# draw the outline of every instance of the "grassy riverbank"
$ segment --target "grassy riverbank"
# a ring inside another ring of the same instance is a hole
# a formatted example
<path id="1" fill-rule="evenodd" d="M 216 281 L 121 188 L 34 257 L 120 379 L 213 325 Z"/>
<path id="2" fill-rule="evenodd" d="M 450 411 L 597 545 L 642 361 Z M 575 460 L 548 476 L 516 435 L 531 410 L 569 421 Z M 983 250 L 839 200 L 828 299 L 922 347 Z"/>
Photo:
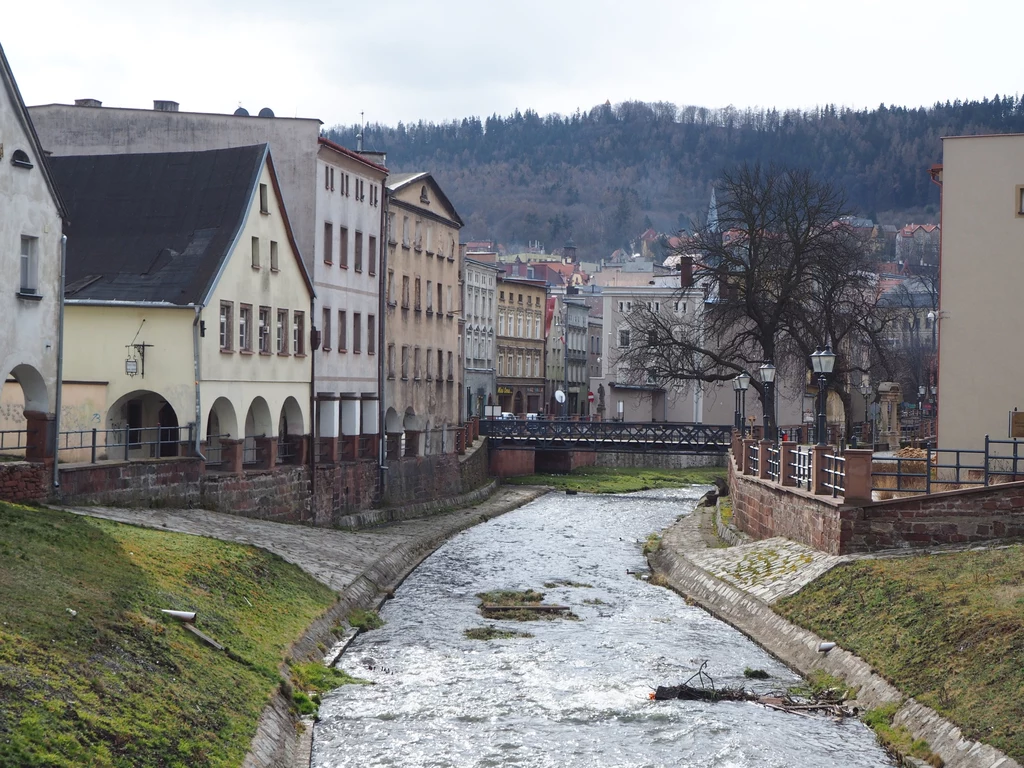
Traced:
<path id="1" fill-rule="evenodd" d="M 280 683 L 279 667 L 291 642 L 336 600 L 334 593 L 282 559 L 260 550 L 204 538 L 145 529 L 43 509 L 0 504 L 0 766 L 236 766 L 241 763 L 267 699 Z M 163 608 L 198 611 L 197 627 L 230 649 L 230 655 L 212 649 L 159 612 Z"/>
<path id="2" fill-rule="evenodd" d="M 726 470 L 722 467 L 701 467 L 677 470 L 667 469 L 582 467 L 569 474 L 544 474 L 510 478 L 504 482 L 511 484 L 548 486 L 560 491 L 573 490 L 591 493 L 612 494 L 633 492 L 661 488 L 683 487 L 696 484 L 703 485 L 713 484 L 717 478 L 725 478 Z"/>
<path id="3" fill-rule="evenodd" d="M 959 725 L 967 737 L 990 744 L 1019 761 L 1024 761 L 1024 634 L 1024 546 L 1003 549 L 874 561 L 862 561 L 836 568 L 776 606 L 780 614 L 855 653 L 904 692 Z"/>

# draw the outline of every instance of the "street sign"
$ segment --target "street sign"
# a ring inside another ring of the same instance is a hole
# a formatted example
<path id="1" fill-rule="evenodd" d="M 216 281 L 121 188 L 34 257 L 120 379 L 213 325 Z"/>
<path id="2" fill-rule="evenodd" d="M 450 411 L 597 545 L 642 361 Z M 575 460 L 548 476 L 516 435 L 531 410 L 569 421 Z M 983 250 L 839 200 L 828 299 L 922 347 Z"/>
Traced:
<path id="1" fill-rule="evenodd" d="M 588 394 L 588 401 L 592 403 L 595 399 L 595 395 L 591 390 Z"/>

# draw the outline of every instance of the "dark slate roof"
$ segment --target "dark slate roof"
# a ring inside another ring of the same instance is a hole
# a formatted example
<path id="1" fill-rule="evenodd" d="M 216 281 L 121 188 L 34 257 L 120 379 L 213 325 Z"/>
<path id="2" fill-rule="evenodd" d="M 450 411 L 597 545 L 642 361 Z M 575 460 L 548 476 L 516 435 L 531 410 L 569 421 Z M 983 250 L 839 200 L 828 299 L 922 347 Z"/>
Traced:
<path id="1" fill-rule="evenodd" d="M 267 154 L 267 144 L 253 146 L 196 152 L 50 157 L 51 167 L 68 209 L 66 297 L 74 300 L 152 302 L 186 305 L 203 301 L 221 269 L 244 222 Z"/>

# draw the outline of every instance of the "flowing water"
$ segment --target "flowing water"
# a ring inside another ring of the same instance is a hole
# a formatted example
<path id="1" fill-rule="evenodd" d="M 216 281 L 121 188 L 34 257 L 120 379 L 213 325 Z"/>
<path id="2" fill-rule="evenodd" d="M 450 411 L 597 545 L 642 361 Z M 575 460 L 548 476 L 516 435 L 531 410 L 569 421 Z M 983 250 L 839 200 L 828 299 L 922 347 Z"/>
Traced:
<path id="1" fill-rule="evenodd" d="M 705 659 L 717 685 L 767 692 L 798 684 L 800 678 L 741 634 L 666 589 L 653 586 L 632 574 L 646 568 L 640 542 L 692 509 L 705 487 L 615 496 L 551 495 L 458 535 L 426 560 L 406 581 L 382 610 L 385 627 L 361 635 L 341 659 L 341 668 L 376 685 L 344 687 L 325 696 L 315 731 L 313 765 L 322 768 L 346 766 L 458 767 L 517 766 L 572 768 L 669 766 L 845 768 L 893 765 L 867 728 L 855 720 L 841 721 L 776 712 L 755 704 L 648 700 L 653 686 L 682 683 Z M 581 621 L 492 622 L 479 616 L 477 593 L 492 589 L 543 590 L 546 601 L 570 606 Z M 533 637 L 483 642 L 465 638 L 464 630 L 490 624 L 531 633 Z M 742 675 L 746 667 L 770 672 L 770 680 L 752 681 Z M 559 580 L 588 586 L 543 587 Z"/>

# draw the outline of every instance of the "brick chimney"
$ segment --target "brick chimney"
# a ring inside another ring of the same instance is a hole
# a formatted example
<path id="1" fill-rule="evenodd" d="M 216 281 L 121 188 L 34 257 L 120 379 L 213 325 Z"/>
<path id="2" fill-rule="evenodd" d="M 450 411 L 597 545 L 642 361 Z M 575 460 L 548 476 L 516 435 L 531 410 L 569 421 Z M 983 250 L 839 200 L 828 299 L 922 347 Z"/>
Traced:
<path id="1" fill-rule="evenodd" d="M 680 268 L 680 284 L 681 288 L 688 288 L 692 287 L 694 283 L 693 272 L 693 257 L 684 254 L 680 259 L 679 270 Z"/>

